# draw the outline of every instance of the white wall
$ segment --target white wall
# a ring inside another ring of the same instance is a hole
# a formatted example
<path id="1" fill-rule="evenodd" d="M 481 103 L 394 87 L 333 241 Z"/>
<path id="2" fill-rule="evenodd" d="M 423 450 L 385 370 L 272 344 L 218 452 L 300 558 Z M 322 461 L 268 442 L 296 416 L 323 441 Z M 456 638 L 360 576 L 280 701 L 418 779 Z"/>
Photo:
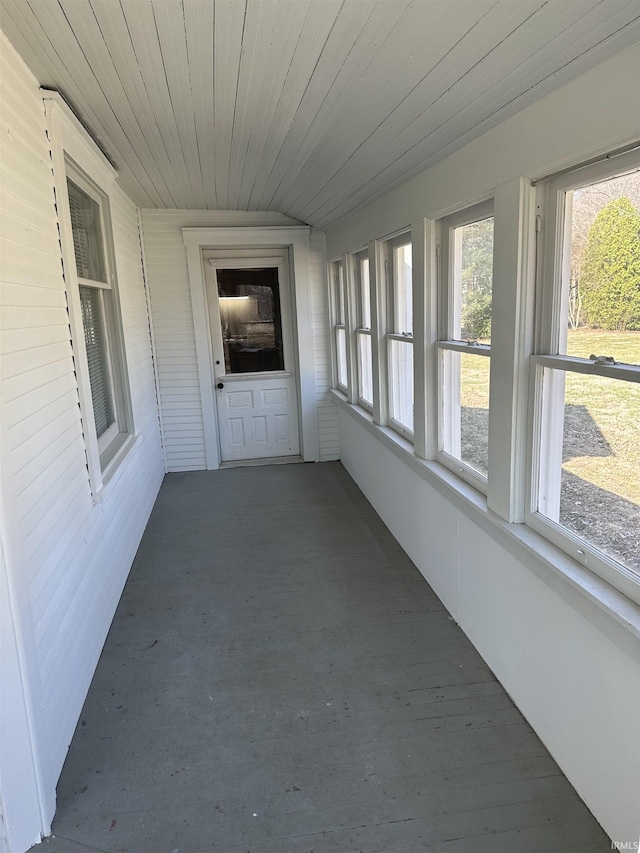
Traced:
<path id="1" fill-rule="evenodd" d="M 0 138 L 2 181 L 0 236 L 2 294 L 1 457 L 4 506 L 3 547 L 9 584 L 2 594 L 18 629 L 20 678 L 5 680 L 11 655 L 2 653 L 2 687 L 10 686 L 13 701 L 20 702 L 21 679 L 26 690 L 44 819 L 24 799 L 22 815 L 15 815 L 16 800 L 3 790 L 7 827 L 28 825 L 33 842 L 54 814 L 56 784 L 94 669 L 163 475 L 163 467 L 136 207 L 117 187 L 111 198 L 116 262 L 136 436 L 137 440 L 107 486 L 103 503 L 94 503 L 90 490 L 64 284 L 54 194 L 54 185 L 42 97 L 38 84 L 6 39 L 0 34 L 0 77 L 2 88 L 2 132 Z M 1 782 L 15 777 L 17 761 L 32 764 L 31 756 L 2 752 Z M 13 849 L 23 849 L 23 834 Z"/>
<path id="2" fill-rule="evenodd" d="M 144 248 L 151 302 L 167 471 L 206 469 L 204 429 L 200 396 L 195 336 L 186 252 L 182 232 L 182 227 L 292 225 L 301 224 L 278 213 L 218 211 L 143 210 L 142 215 Z M 328 321 L 328 313 L 326 305 L 324 234 L 312 229 L 310 237 L 310 276 L 320 460 L 334 459 L 338 456 L 337 413 L 329 392 L 331 380 Z"/>
<path id="3" fill-rule="evenodd" d="M 551 568 L 536 552 L 535 538 L 519 544 L 492 519 L 481 497 L 475 498 L 469 487 L 449 488 L 453 474 L 439 475 L 437 463 L 419 463 L 346 403 L 340 403 L 340 459 L 480 652 L 613 840 L 638 841 L 640 826 L 640 608 L 622 600 L 615 616 Z M 636 46 L 551 94 L 367 208 L 327 229 L 327 255 L 331 259 L 428 216 L 433 218 L 493 194 L 496 188 L 518 177 L 537 177 L 640 138 L 640 49 Z"/>

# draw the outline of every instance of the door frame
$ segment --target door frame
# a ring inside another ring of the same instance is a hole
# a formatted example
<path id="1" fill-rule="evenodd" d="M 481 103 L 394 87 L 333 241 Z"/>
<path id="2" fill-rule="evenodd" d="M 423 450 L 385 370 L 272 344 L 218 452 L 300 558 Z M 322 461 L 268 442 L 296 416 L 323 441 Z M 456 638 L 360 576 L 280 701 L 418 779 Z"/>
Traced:
<path id="1" fill-rule="evenodd" d="M 212 344 L 211 361 L 214 385 L 222 381 L 230 387 L 246 387 L 246 382 L 286 382 L 291 432 L 295 432 L 294 452 L 288 453 L 284 457 L 300 458 L 300 408 L 298 404 L 299 386 L 297 379 L 297 359 L 294 335 L 294 315 L 290 268 L 288 252 L 278 249 L 213 251 L 203 250 L 205 273 L 205 283 L 206 293 L 210 336 Z M 219 270 L 246 270 L 268 268 L 276 271 L 278 281 L 283 352 L 284 357 L 282 370 L 272 370 L 261 372 L 227 374 L 226 370 L 216 370 L 216 358 L 224 365 L 225 361 L 221 326 L 217 278 Z M 224 460 L 223 430 L 219 419 L 228 420 L 229 414 L 221 412 L 221 395 L 214 391 L 217 406 L 220 459 Z M 263 459 L 278 457 L 279 453 L 268 453 L 262 456 L 249 455 L 245 458 L 257 464 Z M 259 256 L 256 252 L 272 251 L 271 255 Z"/>
<path id="2" fill-rule="evenodd" d="M 289 268 L 296 384 L 298 395 L 298 412 L 301 456 L 306 461 L 319 461 L 319 451 L 310 287 L 310 255 L 309 242 L 310 228 L 306 226 L 281 226 L 247 227 L 222 226 L 218 227 L 186 227 L 182 229 L 187 255 L 203 421 L 207 470 L 217 470 L 221 464 L 210 330 L 206 294 L 204 251 L 279 249 L 289 258 Z"/>

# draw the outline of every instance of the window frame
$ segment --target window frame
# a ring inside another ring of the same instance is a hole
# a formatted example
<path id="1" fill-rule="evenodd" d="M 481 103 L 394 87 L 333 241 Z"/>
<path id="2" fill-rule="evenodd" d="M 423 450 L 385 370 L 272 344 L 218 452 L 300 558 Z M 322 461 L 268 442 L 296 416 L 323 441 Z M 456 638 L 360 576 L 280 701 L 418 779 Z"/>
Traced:
<path id="1" fill-rule="evenodd" d="M 458 228 L 491 218 L 495 221 L 494 200 L 490 199 L 463 209 L 438 221 L 440 252 L 438 291 L 438 338 L 436 342 L 437 380 L 437 425 L 436 460 L 483 494 L 488 495 L 488 479 L 470 465 L 444 449 L 447 444 L 451 446 L 460 419 L 452 415 L 460 410 L 460 371 L 452 370 L 449 353 L 472 354 L 491 359 L 491 345 L 457 339 L 453 335 L 456 319 L 458 282 L 456 278 L 456 265 L 454 232 Z M 495 267 L 495 243 L 494 239 L 494 271 Z"/>
<path id="2" fill-rule="evenodd" d="M 346 277 L 343 259 L 339 258 L 330 262 L 329 266 L 330 300 L 330 312 L 333 360 L 333 387 L 348 397 L 349 393 L 349 377 L 347 339 L 347 300 Z M 345 344 L 345 383 L 340 382 L 340 352 L 338 344 L 339 330 L 343 333 Z"/>
<path id="3" fill-rule="evenodd" d="M 567 194 L 580 188 L 621 176 L 640 169 L 640 158 L 636 151 L 618 157 L 566 171 L 540 182 L 536 189 L 539 241 L 537 257 L 535 333 L 535 350 L 530 359 L 529 407 L 527 429 L 527 446 L 525 524 L 631 599 L 640 604 L 640 575 L 559 523 L 538 511 L 540 496 L 553 490 L 557 491 L 562 472 L 562 434 L 552 423 L 561 417 L 564 421 L 565 394 L 564 378 L 569 372 L 640 383 L 640 365 L 620 364 L 598 364 L 591 360 L 561 353 L 565 307 L 568 296 L 565 279 L 570 248 L 571 203 L 567 203 Z M 563 382 L 544 382 L 545 370 L 562 371 Z M 552 459 L 543 464 L 543 450 L 550 439 L 557 447 L 551 451 Z M 547 438 L 552 430 L 555 436 Z"/>
<path id="4" fill-rule="evenodd" d="M 369 253 L 368 248 L 351 254 L 354 271 L 355 307 L 355 327 L 354 331 L 356 366 L 356 397 L 358 405 L 372 414 L 374 405 L 373 360 L 373 335 L 371 313 L 371 283 Z M 370 370 L 372 379 L 371 385 L 372 389 L 372 400 L 368 400 L 362 395 L 363 376 L 360 343 L 361 336 L 368 336 L 370 342 L 371 360 Z M 366 262 L 368 268 L 367 272 L 369 284 L 368 304 L 367 308 L 369 323 L 365 324 L 365 300 L 363 290 L 363 268 Z"/>
<path id="5" fill-rule="evenodd" d="M 110 240 L 110 235 L 106 227 L 106 222 L 110 221 L 106 208 L 107 201 L 104 196 L 68 159 L 66 165 L 66 179 L 74 184 L 98 205 L 103 261 L 105 270 L 104 281 L 82 277 L 78 274 L 76 265 L 76 277 L 79 288 L 89 288 L 99 293 L 100 321 L 104 338 L 105 354 L 108 370 L 109 394 L 114 420 L 103 434 L 98 437 L 96 432 L 101 467 L 104 472 L 122 442 L 128 434 L 126 405 L 124 397 L 122 376 L 123 372 L 120 342 L 117 331 L 118 327 L 114 309 L 114 283 L 115 277 L 112 272 L 110 254 L 107 250 Z M 75 253 L 72 262 L 76 264 Z"/>
<path id="6" fill-rule="evenodd" d="M 99 502 L 104 499 L 105 489 L 136 439 L 119 294 L 110 204 L 110 196 L 117 175 L 58 92 L 43 93 L 50 140 L 64 277 L 68 308 L 72 347 L 90 486 L 94 501 Z M 100 291 L 101 318 L 115 421 L 99 439 L 97 434 L 87 355 L 80 291 L 81 286 Z M 98 204 L 105 276 L 104 283 L 80 277 L 77 269 L 67 179 Z"/>
<path id="7" fill-rule="evenodd" d="M 412 429 L 403 424 L 391 415 L 392 407 L 391 403 L 392 395 L 392 350 L 391 341 L 398 341 L 412 346 L 412 353 L 414 354 L 413 316 L 411 332 L 401 332 L 395 331 L 396 325 L 395 321 L 396 309 L 396 273 L 395 250 L 406 245 L 411 246 L 413 256 L 412 231 L 408 229 L 383 242 L 386 288 L 386 322 L 385 343 L 387 352 L 386 359 L 386 373 L 387 425 L 412 444 L 414 439 L 415 422 Z M 414 401 L 413 414 L 415 421 L 415 365 L 412 374 L 412 393 Z M 413 290 L 413 269 L 412 271 L 412 292 Z M 412 310 L 413 315 L 413 299 L 411 300 Z"/>

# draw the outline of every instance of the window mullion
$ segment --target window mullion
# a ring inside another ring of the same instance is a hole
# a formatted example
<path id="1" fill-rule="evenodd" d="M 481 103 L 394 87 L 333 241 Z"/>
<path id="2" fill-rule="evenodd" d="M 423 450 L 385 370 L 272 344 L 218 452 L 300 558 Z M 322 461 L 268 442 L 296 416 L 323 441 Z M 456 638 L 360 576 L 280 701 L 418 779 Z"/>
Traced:
<path id="1" fill-rule="evenodd" d="M 489 422 L 489 475 L 487 496 L 489 508 L 506 521 L 519 522 L 524 521 L 526 469 L 525 465 L 528 370 L 527 360 L 532 350 L 533 269 L 534 265 L 533 246 L 529 238 L 532 232 L 535 212 L 532 207 L 530 185 L 523 179 L 515 179 L 497 188 L 494 199 L 495 221 L 494 244 L 494 261 Z"/>
<path id="2" fill-rule="evenodd" d="M 344 281 L 344 302 L 346 337 L 347 375 L 347 393 L 348 401 L 353 404 L 358 401 L 358 390 L 357 351 L 355 337 L 355 330 L 357 326 L 356 281 L 354 271 L 355 257 L 351 254 L 346 254 L 342 257 Z"/>
<path id="3" fill-rule="evenodd" d="M 430 403 L 427 391 L 427 377 L 430 366 L 427 362 L 430 342 L 429 326 L 427 312 L 429 303 L 428 292 L 428 269 L 427 220 L 421 219 L 412 224 L 411 232 L 412 250 L 412 300 L 414 363 L 414 443 L 415 453 L 422 458 L 428 458 L 427 421 Z"/>
<path id="4" fill-rule="evenodd" d="M 387 304 L 386 295 L 388 284 L 386 264 L 386 248 L 383 242 L 375 240 L 369 243 L 368 251 L 369 259 L 371 321 L 372 353 L 373 395 L 373 416 L 374 422 L 380 425 L 386 425 L 388 417 L 388 396 L 386 392 L 388 375 L 386 334 L 387 330 Z"/>

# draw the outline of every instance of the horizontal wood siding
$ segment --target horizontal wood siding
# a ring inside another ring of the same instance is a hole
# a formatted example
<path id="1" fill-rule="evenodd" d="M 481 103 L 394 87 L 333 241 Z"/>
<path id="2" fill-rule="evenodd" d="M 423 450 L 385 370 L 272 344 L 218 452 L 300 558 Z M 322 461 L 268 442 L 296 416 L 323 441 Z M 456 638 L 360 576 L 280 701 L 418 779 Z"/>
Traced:
<path id="1" fill-rule="evenodd" d="M 111 213 L 126 354 L 137 440 L 107 487 L 103 502 L 95 504 L 90 491 L 54 199 L 54 180 L 39 85 L 3 36 L 0 54 L 3 104 L 3 131 L 0 137 L 3 189 L 0 234 L 2 257 L 2 464 L 14 547 L 24 600 L 20 605 L 30 613 L 39 684 L 33 686 L 40 699 L 47 732 L 40 732 L 40 742 L 48 748 L 46 786 L 54 788 L 117 603 L 163 476 L 163 467 L 136 207 L 117 186 L 111 194 Z"/>
<path id="2" fill-rule="evenodd" d="M 189 226 L 253 226 L 298 224 L 277 213 L 143 210 L 142 215 L 143 237 L 153 322 L 166 462 L 168 471 L 206 470 L 205 442 L 186 251 L 183 242 L 182 228 Z M 328 395 L 330 379 L 327 369 L 329 359 L 324 268 L 324 233 L 311 230 L 311 280 L 316 381 L 321 460 L 337 458 L 338 448 L 336 413 Z"/>

